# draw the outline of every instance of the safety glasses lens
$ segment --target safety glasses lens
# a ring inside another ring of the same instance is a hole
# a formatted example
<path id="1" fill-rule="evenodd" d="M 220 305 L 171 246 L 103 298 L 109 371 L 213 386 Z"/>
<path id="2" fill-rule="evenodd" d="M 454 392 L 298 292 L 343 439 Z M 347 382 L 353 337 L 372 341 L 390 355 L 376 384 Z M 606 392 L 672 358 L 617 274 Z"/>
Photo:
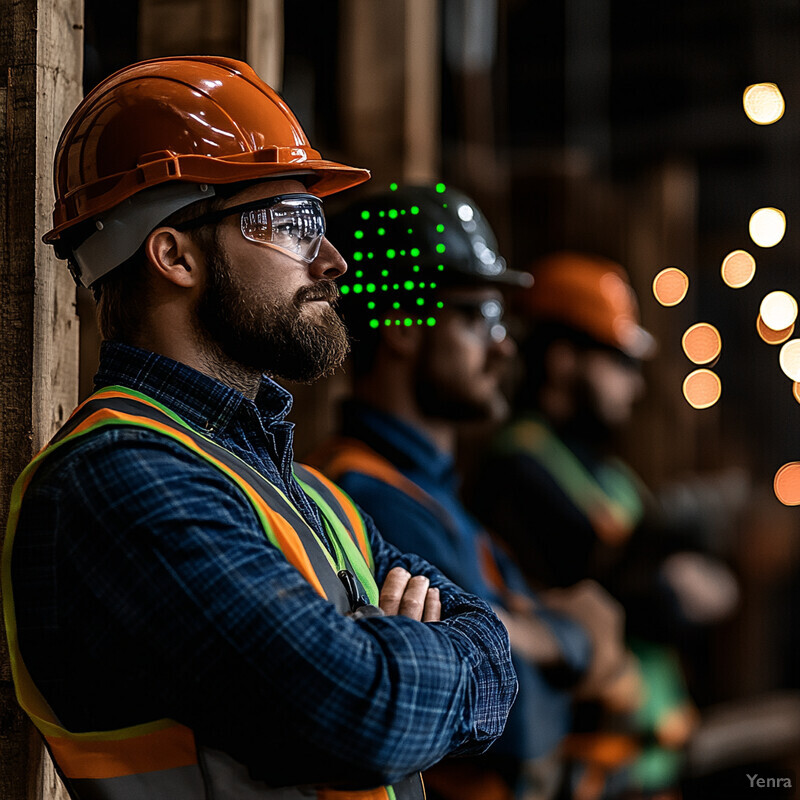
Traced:
<path id="1" fill-rule="evenodd" d="M 243 212 L 241 218 L 241 229 L 245 238 L 254 242 L 273 246 L 285 251 L 307 262 L 311 262 L 317 257 L 325 231 L 325 220 L 320 201 L 315 198 L 287 198 L 267 208 L 255 209 Z"/>

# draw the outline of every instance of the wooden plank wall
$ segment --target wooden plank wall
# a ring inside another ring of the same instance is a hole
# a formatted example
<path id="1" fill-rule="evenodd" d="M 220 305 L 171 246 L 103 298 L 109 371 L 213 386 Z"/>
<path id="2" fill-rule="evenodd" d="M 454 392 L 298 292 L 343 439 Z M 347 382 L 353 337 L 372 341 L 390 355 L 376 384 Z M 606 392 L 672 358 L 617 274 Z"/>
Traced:
<path id="1" fill-rule="evenodd" d="M 58 262 L 40 239 L 49 226 L 52 203 L 52 157 L 59 132 L 81 95 L 83 0 L 1 0 L 0 55 L 0 169 L 3 185 L 0 197 L 1 240 L 0 245 L 0 432 L 0 518 L 6 519 L 11 484 L 33 453 L 50 437 L 77 400 L 78 323 L 75 313 L 75 287 L 62 262 Z M 0 642 L 0 796 L 6 800 L 55 800 L 66 797 L 35 732 L 23 717 L 14 700 L 4 636 Z"/>

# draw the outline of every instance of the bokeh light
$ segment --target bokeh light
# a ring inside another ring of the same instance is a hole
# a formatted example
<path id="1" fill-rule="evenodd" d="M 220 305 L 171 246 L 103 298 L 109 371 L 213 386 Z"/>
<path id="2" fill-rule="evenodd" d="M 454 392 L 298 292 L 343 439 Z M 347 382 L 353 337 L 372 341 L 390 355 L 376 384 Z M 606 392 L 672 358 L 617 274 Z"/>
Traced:
<path id="1" fill-rule="evenodd" d="M 792 392 L 793 390 L 793 395 L 796 401 L 800 404 L 800 382 L 794 382 Z"/>
<path id="2" fill-rule="evenodd" d="M 743 250 L 735 250 L 728 254 L 723 260 L 721 268 L 721 273 L 724 283 L 731 288 L 741 288 L 749 284 L 755 275 L 756 267 L 756 262 L 752 255 Z"/>
<path id="3" fill-rule="evenodd" d="M 749 119 L 758 125 L 767 125 L 776 122 L 783 116 L 785 109 L 785 101 L 777 85 L 773 83 L 759 83 L 748 86 L 743 93 L 743 104 L 744 110 Z"/>
<path id="4" fill-rule="evenodd" d="M 682 338 L 682 347 L 689 360 L 696 364 L 709 364 L 717 359 L 721 351 L 722 344 L 719 332 L 714 326 L 708 323 L 696 323 L 686 330 Z"/>
<path id="5" fill-rule="evenodd" d="M 786 218 L 782 211 L 773 207 L 763 207 L 752 213 L 749 223 L 749 232 L 752 240 L 759 246 L 765 248 L 777 245 L 783 238 L 786 228 Z"/>
<path id="6" fill-rule="evenodd" d="M 782 466 L 777 472 L 774 479 L 774 492 L 779 501 L 785 505 L 790 506 L 800 505 L 800 462 L 791 462 Z"/>
<path id="7" fill-rule="evenodd" d="M 767 294 L 763 299 L 760 305 L 760 316 L 764 324 L 775 332 L 784 330 L 796 321 L 798 313 L 798 306 L 796 301 L 789 293 L 782 291 L 774 291 Z"/>
<path id="8" fill-rule="evenodd" d="M 663 306 L 670 307 L 679 304 L 686 296 L 689 285 L 688 275 L 676 267 L 669 267 L 660 271 L 653 280 L 653 293 L 657 301 Z"/>
<path id="9" fill-rule="evenodd" d="M 715 373 L 708 369 L 698 369 L 689 374 L 683 382 L 683 394 L 689 405 L 696 409 L 705 409 L 714 405 L 719 399 L 721 395 L 721 381 Z"/>
<path id="10" fill-rule="evenodd" d="M 796 382 L 800 381 L 800 339 L 792 339 L 782 346 L 779 357 L 780 366 L 783 372 L 792 380 Z"/>
<path id="11" fill-rule="evenodd" d="M 793 324 L 782 330 L 778 331 L 773 330 L 765 325 L 760 315 L 757 318 L 756 328 L 761 339 L 768 344 L 773 345 L 783 344 L 791 337 L 796 326 Z"/>

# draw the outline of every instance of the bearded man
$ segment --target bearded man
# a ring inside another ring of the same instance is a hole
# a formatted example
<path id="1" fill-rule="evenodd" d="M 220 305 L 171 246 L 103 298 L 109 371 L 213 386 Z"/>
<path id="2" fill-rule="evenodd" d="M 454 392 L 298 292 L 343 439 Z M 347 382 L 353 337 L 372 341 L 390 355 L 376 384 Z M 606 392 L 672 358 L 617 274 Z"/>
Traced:
<path id="1" fill-rule="evenodd" d="M 347 335 L 332 306 L 346 263 L 326 237 L 321 197 L 367 180 L 368 172 L 321 159 L 280 97 L 242 63 L 217 57 L 162 58 L 128 67 L 101 83 L 78 107 L 63 132 L 56 156 L 54 229 L 47 235 L 80 283 L 94 289 L 104 339 L 94 393 L 22 475 L 16 486 L 2 572 L 7 629 L 19 700 L 43 735 L 73 798 L 97 800 L 290 800 L 294 798 L 420 800 L 425 796 L 418 772 L 448 754 L 480 753 L 501 734 L 516 688 L 506 632 L 485 603 L 459 589 L 430 565 L 383 542 L 372 523 L 335 485 L 314 471 L 292 462 L 291 395 L 270 376 L 309 382 L 339 366 L 347 352 Z"/>

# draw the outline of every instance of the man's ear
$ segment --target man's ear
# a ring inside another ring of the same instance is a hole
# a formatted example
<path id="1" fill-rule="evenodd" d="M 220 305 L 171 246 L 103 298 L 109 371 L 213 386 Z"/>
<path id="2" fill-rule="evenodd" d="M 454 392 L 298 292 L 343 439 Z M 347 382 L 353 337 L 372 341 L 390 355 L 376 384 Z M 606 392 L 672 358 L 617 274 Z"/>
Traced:
<path id="1" fill-rule="evenodd" d="M 159 227 L 150 233 L 144 246 L 148 269 L 154 274 L 179 287 L 191 288 L 199 284 L 200 278 L 200 267 L 204 262 L 202 250 L 188 234 L 169 227 Z"/>
<path id="2" fill-rule="evenodd" d="M 401 311 L 393 311 L 382 320 L 381 329 L 382 340 L 388 351 L 396 356 L 408 358 L 415 358 L 422 345 L 423 337 L 423 329 L 416 324 L 406 325 L 405 320 L 409 317 Z M 384 324 L 386 320 L 390 322 L 389 326 Z"/>

